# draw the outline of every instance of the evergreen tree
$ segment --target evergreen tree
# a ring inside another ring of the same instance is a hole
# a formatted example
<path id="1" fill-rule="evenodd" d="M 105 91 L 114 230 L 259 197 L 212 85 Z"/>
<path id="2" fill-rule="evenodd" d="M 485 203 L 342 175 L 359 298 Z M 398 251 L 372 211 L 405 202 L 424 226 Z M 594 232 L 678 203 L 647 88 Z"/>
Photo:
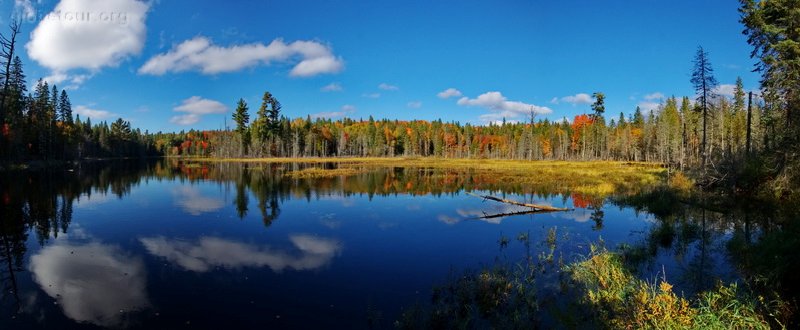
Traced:
<path id="1" fill-rule="evenodd" d="M 62 120 L 66 123 L 71 124 L 73 123 L 72 108 L 68 95 L 65 90 L 62 90 L 60 95 L 59 102 L 59 115 Z"/>
<path id="2" fill-rule="evenodd" d="M 53 123 L 56 121 L 64 121 L 64 119 L 60 117 L 59 102 L 59 95 L 58 90 L 56 85 L 53 85 L 51 89 L 49 104 L 49 112 L 51 110 Z"/>
<path id="3" fill-rule="evenodd" d="M 705 169 L 707 158 L 707 122 L 709 102 L 713 95 L 713 91 L 717 85 L 717 81 L 714 76 L 712 67 L 706 51 L 699 45 L 694 61 L 694 67 L 691 80 L 697 94 L 697 102 L 702 112 L 703 134 L 700 153 L 701 155 L 701 165 Z"/>
<path id="4" fill-rule="evenodd" d="M 243 153 L 246 156 L 250 143 L 250 133 L 248 128 L 249 118 L 249 109 L 247 104 L 244 99 L 239 98 L 236 109 L 233 114 L 233 119 L 236 124 L 235 132 L 240 136 Z"/>
<path id="5" fill-rule="evenodd" d="M 593 115 L 593 120 L 602 120 L 603 112 L 604 114 L 605 108 L 604 101 L 605 97 L 604 93 L 600 92 L 596 92 L 592 95 L 595 100 L 591 107 L 594 112 Z"/>
<path id="6" fill-rule="evenodd" d="M 25 105 L 25 96 L 27 89 L 26 77 L 23 71 L 22 62 L 20 58 L 16 56 L 12 64 L 9 79 L 9 88 L 8 95 L 5 101 L 7 114 L 8 118 L 7 121 L 19 129 L 23 122 L 23 112 Z"/>
<path id="7" fill-rule="evenodd" d="M 798 116 L 800 105 L 800 44 L 800 16 L 797 11 L 800 4 L 797 0 L 775 0 L 765 1 L 741 0 L 740 11 L 742 15 L 741 21 L 745 26 L 744 34 L 748 37 L 748 43 L 754 47 L 751 57 L 761 60 L 756 64 L 756 70 L 762 74 L 762 88 L 765 92 L 764 98 L 778 102 L 785 113 L 785 127 L 792 131 L 784 135 L 791 140 L 786 144 L 797 149 L 797 144 L 790 142 L 796 139 L 795 129 L 797 125 L 794 117 Z"/>

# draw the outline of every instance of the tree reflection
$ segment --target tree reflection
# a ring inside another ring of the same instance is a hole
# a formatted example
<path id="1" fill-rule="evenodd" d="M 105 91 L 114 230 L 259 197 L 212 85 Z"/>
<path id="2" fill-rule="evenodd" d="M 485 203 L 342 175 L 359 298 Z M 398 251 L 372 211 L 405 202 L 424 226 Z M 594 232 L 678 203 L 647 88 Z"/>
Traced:
<path id="1" fill-rule="evenodd" d="M 783 301 L 786 311 L 797 310 L 797 302 L 792 299 L 800 294 L 800 286 L 794 278 L 800 270 L 800 258 L 796 252 L 800 247 L 800 226 L 796 220 L 797 210 L 769 203 L 747 200 L 739 201 L 708 197 L 692 204 L 662 191 L 657 190 L 648 193 L 614 198 L 615 204 L 647 211 L 655 216 L 655 222 L 641 243 L 623 250 L 628 260 L 657 267 L 661 273 L 661 263 L 655 264 L 659 255 L 670 256 L 681 271 L 678 281 L 687 294 L 712 289 L 719 280 L 729 281 L 731 276 L 739 277 L 759 294 L 772 301 Z M 723 267 L 725 263 L 730 263 L 735 274 L 726 273 L 730 269 Z M 797 317 L 788 312 L 784 317 Z"/>
<path id="2" fill-rule="evenodd" d="M 602 204 L 598 205 L 599 204 L 593 204 L 591 208 L 592 212 L 590 218 L 594 223 L 593 227 L 591 227 L 595 230 L 601 230 L 603 229 L 603 225 L 604 217 L 605 214 L 602 208 Z"/>
<path id="3" fill-rule="evenodd" d="M 49 240 L 67 232 L 72 221 L 74 202 L 81 196 L 96 194 L 112 193 L 120 197 L 128 193 L 151 168 L 152 163 L 135 162 L 125 162 L 85 163 L 73 171 L 12 171 L 0 173 L 0 249 L 0 284 L 2 288 L 0 295 L 0 303 L 3 311 L 19 312 L 21 307 L 17 288 L 19 273 L 25 271 L 24 263 L 29 233 L 33 232 L 39 245 L 44 246 Z"/>

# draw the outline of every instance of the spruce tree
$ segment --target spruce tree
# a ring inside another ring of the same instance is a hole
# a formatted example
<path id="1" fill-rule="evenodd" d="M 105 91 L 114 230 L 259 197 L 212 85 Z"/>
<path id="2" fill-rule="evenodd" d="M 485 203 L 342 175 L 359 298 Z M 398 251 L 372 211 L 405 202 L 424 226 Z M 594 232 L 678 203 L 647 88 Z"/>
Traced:
<path id="1" fill-rule="evenodd" d="M 66 123 L 71 125 L 73 122 L 72 111 L 72 107 L 68 95 L 65 90 L 62 90 L 60 95 L 59 102 L 59 115 L 62 120 Z"/>
<path id="2" fill-rule="evenodd" d="M 706 149 L 707 151 L 707 122 L 709 101 L 714 97 L 714 90 L 717 85 L 717 81 L 713 74 L 713 70 L 707 52 L 699 45 L 694 61 L 694 66 L 691 81 L 697 94 L 697 102 L 702 113 L 703 131 L 700 154 L 701 154 L 701 166 L 705 169 L 707 158 Z"/>
<path id="3" fill-rule="evenodd" d="M 250 134 L 248 128 L 249 119 L 248 106 L 244 99 L 239 98 L 236 109 L 233 114 L 233 119 L 236 124 L 236 128 L 235 130 L 240 137 L 243 150 L 243 154 L 247 155 L 248 148 L 250 144 Z"/>

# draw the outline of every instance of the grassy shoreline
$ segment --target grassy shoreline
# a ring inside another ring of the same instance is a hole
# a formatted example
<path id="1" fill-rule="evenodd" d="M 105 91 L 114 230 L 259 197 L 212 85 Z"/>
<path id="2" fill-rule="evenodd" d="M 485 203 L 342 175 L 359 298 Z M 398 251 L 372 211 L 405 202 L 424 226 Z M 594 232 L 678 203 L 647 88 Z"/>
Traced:
<path id="1" fill-rule="evenodd" d="M 189 162 L 205 162 L 220 163 L 229 162 L 252 163 L 305 163 L 309 164 L 338 163 L 337 169 L 318 170 L 301 174 L 307 178 L 325 178 L 358 173 L 358 169 L 373 167 L 384 167 L 429 168 L 447 171 L 461 171 L 490 178 L 498 182 L 505 182 L 511 184 L 547 186 L 558 192 L 567 193 L 572 192 L 601 197 L 617 193 L 630 193 L 657 186 L 661 186 L 667 183 L 667 170 L 658 163 L 607 161 L 500 160 L 490 159 L 417 158 L 397 157 L 393 158 L 353 158 L 231 158 L 227 159 L 215 158 L 182 158 Z"/>
<path id="2" fill-rule="evenodd" d="M 419 165 L 481 165 L 502 164 L 525 165 L 561 165 L 568 164 L 572 165 L 583 164 L 610 164 L 645 167 L 650 168 L 663 168 L 663 163 L 651 162 L 613 161 L 597 160 L 588 160 L 584 161 L 578 160 L 573 161 L 557 160 L 530 160 L 462 158 L 424 157 L 404 157 L 399 157 L 275 157 L 253 158 L 226 158 L 204 157 L 168 157 L 170 158 L 193 161 L 224 162 L 272 163 L 352 163 L 375 164 L 387 164 L 400 166 Z"/>

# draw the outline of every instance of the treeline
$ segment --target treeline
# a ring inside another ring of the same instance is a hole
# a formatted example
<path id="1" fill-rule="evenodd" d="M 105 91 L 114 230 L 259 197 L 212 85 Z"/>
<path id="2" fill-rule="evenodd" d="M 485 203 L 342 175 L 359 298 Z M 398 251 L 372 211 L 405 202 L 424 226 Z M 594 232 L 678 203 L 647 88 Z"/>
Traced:
<path id="1" fill-rule="evenodd" d="M 0 35 L 0 83 L 2 83 L 0 90 L 0 160 L 20 161 L 37 160 L 70 160 L 95 157 L 140 157 L 148 155 L 156 155 L 150 135 L 137 129 L 132 129 L 130 123 L 120 118 L 111 123 L 103 122 L 93 124 L 88 117 L 84 122 L 79 116 L 74 116 L 68 93 L 39 79 L 31 94 L 28 89 L 21 59 L 15 55 L 17 36 L 20 30 L 18 23 L 11 23 L 9 36 Z"/>
<path id="2" fill-rule="evenodd" d="M 533 113 L 528 121 L 481 125 L 455 122 L 414 120 L 410 121 L 363 119 L 288 118 L 281 114 L 282 107 L 275 96 L 267 91 L 251 122 L 249 104 L 240 99 L 232 117 L 235 127 L 223 130 L 170 133 L 150 133 L 131 128 L 122 118 L 112 123 L 95 124 L 73 117 L 68 94 L 40 80 L 32 94 L 27 92 L 21 61 L 13 53 L 18 27 L 12 23 L 10 38 L 3 38 L 3 66 L 0 120 L 2 124 L 2 156 L 7 159 L 77 159 L 89 157 L 138 156 L 152 155 L 216 157 L 223 158 L 354 156 L 388 157 L 405 156 L 464 158 L 657 161 L 689 169 L 737 171 L 736 164 L 742 164 L 744 159 L 769 159 L 780 157 L 779 166 L 784 167 L 796 158 L 798 115 L 798 44 L 785 18 L 791 15 L 783 4 L 786 0 L 758 3 L 742 0 L 742 20 L 763 76 L 761 89 L 754 95 L 746 92 L 739 78 L 731 96 L 719 95 L 708 53 L 700 47 L 694 59 L 691 83 L 697 93 L 692 97 L 668 97 L 655 109 L 636 109 L 629 115 L 606 114 L 604 93 L 594 93 L 594 104 L 583 114 L 566 121 L 535 120 Z"/>
<path id="3" fill-rule="evenodd" d="M 575 116 L 571 122 L 543 120 L 520 123 L 505 122 L 485 126 L 438 121 L 364 120 L 345 119 L 335 120 L 310 117 L 291 119 L 279 115 L 280 103 L 267 91 L 253 123 L 249 123 L 249 106 L 241 99 L 233 116 L 236 129 L 217 131 L 192 131 L 174 134 L 155 134 L 156 149 L 165 154 L 234 158 L 245 157 L 321 157 L 354 156 L 386 157 L 399 156 L 429 156 L 454 158 L 605 160 L 655 161 L 681 165 L 700 164 L 703 123 L 699 103 L 686 98 L 669 97 L 657 108 L 645 112 L 638 108 L 629 116 L 622 114 L 609 120 L 604 117 L 604 94 L 596 93 L 591 113 Z M 711 159 L 743 156 L 747 148 L 747 132 L 749 126 L 751 151 L 759 149 L 770 143 L 768 132 L 772 126 L 770 110 L 755 102 L 749 109 L 745 91 L 739 78 L 732 98 L 717 96 L 710 98 L 708 117 L 712 118 L 705 129 L 708 137 L 707 153 Z"/>

